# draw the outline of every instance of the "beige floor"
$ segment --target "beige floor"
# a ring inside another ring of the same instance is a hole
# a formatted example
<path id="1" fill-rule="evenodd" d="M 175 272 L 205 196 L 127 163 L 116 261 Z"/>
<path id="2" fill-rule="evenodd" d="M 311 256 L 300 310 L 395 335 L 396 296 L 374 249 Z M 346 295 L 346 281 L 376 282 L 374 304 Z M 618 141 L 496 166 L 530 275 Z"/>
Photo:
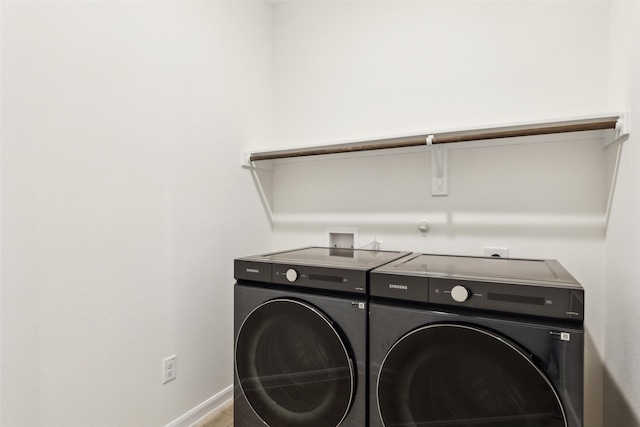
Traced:
<path id="1" fill-rule="evenodd" d="M 231 401 L 214 412 L 190 427 L 233 427 L 233 405 Z"/>

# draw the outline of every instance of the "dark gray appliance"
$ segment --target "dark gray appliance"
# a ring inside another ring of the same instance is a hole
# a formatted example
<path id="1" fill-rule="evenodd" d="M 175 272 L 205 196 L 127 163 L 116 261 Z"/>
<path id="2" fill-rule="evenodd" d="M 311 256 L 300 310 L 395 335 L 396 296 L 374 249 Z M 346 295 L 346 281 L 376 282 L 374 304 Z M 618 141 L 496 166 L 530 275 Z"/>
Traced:
<path id="1" fill-rule="evenodd" d="M 236 427 L 264 426 L 277 427 L 328 427 L 343 426 L 362 427 L 366 425 L 367 411 L 367 366 L 368 282 L 370 270 L 408 254 L 408 252 L 378 251 L 312 247 L 236 259 L 234 263 L 234 275 L 237 280 L 234 290 L 235 367 L 234 386 L 234 423 Z"/>
<path id="2" fill-rule="evenodd" d="M 412 254 L 371 272 L 370 291 L 370 426 L 503 427 L 583 427 L 584 291 L 578 282 L 556 261 L 447 256 Z"/>

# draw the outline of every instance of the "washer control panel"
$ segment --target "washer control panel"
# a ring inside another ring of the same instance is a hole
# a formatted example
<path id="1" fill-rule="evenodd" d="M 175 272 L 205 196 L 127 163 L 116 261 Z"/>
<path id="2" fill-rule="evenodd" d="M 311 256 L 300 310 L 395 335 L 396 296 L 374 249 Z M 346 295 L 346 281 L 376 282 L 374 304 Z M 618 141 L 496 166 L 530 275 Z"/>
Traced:
<path id="1" fill-rule="evenodd" d="M 366 284 L 366 277 L 367 273 L 364 271 L 340 269 L 327 268 L 311 266 L 278 264 L 272 265 L 272 276 L 270 282 L 275 284 L 331 290 L 355 293 L 366 293 L 367 289 Z"/>

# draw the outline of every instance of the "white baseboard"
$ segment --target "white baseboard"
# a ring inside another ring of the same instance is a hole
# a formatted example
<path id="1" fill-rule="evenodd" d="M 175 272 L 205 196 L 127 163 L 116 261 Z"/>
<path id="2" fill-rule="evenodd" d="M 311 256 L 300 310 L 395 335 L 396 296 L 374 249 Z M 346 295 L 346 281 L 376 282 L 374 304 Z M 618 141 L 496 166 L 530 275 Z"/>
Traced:
<path id="1" fill-rule="evenodd" d="M 168 424 L 164 427 L 189 427 L 232 399 L 233 399 L 233 383 L 221 391 L 195 407 L 189 411 Z"/>

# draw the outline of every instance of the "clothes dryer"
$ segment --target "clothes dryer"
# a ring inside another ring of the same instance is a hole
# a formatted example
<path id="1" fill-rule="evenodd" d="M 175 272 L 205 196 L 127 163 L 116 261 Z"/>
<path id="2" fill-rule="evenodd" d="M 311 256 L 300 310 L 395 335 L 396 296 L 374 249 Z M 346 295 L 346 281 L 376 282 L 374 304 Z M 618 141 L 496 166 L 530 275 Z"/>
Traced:
<path id="1" fill-rule="evenodd" d="M 334 427 L 339 426 L 362 427 L 367 425 L 367 360 L 368 282 L 370 270 L 408 254 L 408 252 L 377 251 L 313 247 L 236 259 L 234 265 L 236 284 L 234 288 L 235 358 L 234 393 L 234 426 L 239 427 Z"/>
<path id="2" fill-rule="evenodd" d="M 583 427 L 583 410 L 584 292 L 581 286 L 557 261 L 484 258 L 413 254 L 371 272 L 370 331 L 370 426 L 499 427 Z"/>

